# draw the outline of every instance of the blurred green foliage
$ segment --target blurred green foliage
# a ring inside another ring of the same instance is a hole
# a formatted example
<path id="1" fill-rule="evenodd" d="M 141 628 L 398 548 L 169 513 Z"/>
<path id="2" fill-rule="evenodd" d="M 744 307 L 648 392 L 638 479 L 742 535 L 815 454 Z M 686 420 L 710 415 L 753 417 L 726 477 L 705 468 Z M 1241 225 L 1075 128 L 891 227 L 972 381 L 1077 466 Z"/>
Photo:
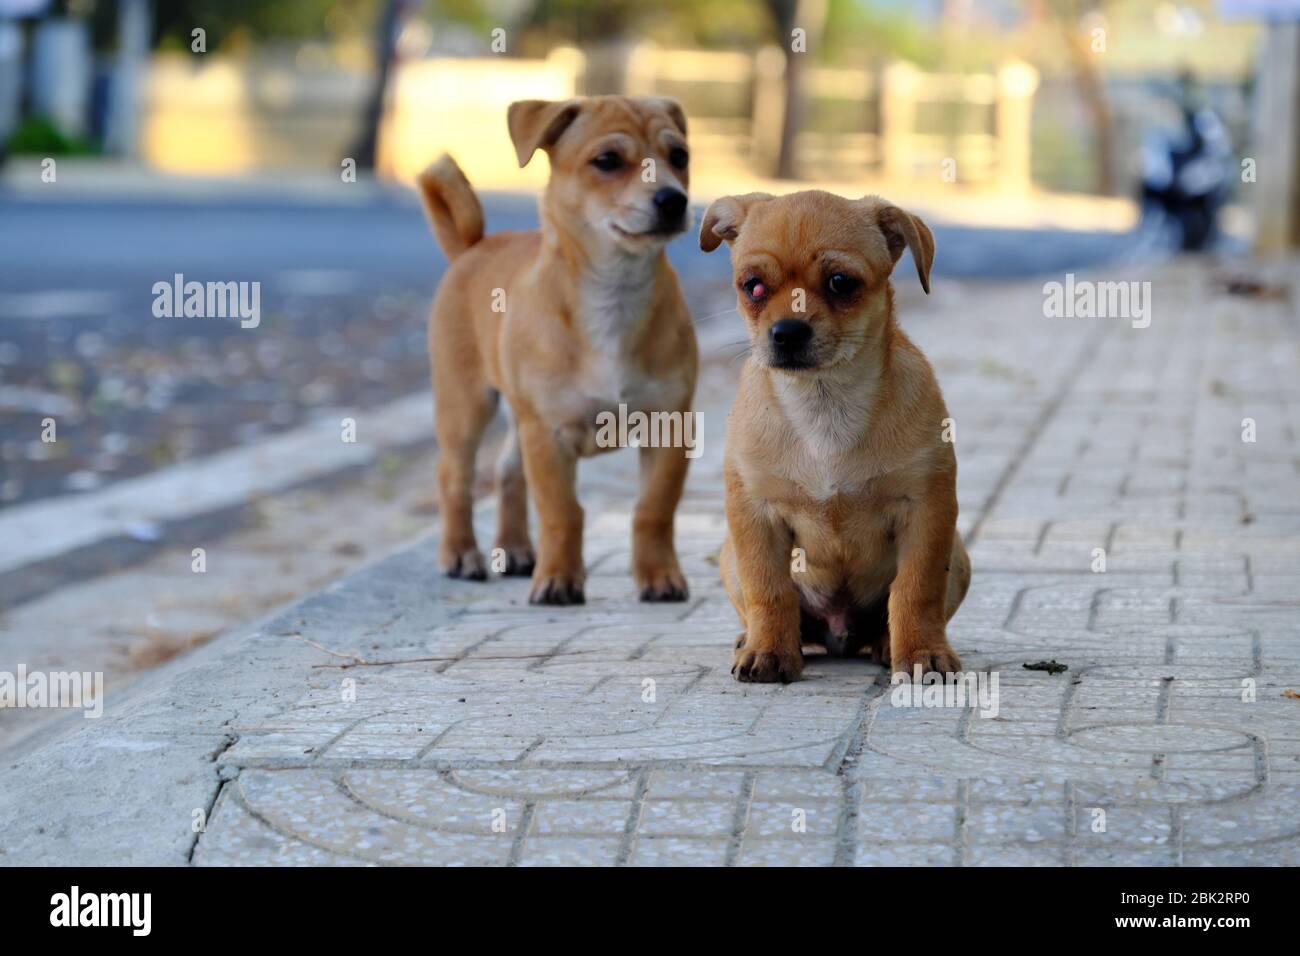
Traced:
<path id="1" fill-rule="evenodd" d="M 1101 10 L 1110 26 L 1106 61 L 1110 70 L 1166 69 L 1187 62 L 1206 72 L 1238 73 L 1252 61 L 1257 24 L 1248 21 L 1225 24 L 1214 19 L 1214 0 L 1184 0 L 1177 4 L 1156 4 L 1148 0 L 990 0 L 974 4 L 975 16 L 948 22 L 941 3 L 912 4 L 901 0 L 826 0 L 826 22 L 815 47 L 815 58 L 825 64 L 862 65 L 895 58 L 908 60 L 928 70 L 985 70 L 1010 54 L 1028 59 L 1046 73 L 1070 70 L 1061 39 L 1061 24 L 1078 23 L 1087 12 Z M 511 54 L 537 57 L 558 44 L 585 47 L 607 41 L 653 41 L 665 46 L 749 50 L 762 43 L 783 41 L 770 8 L 780 0 L 409 0 L 410 11 L 435 25 L 458 24 L 480 34 L 501 25 L 511 29 Z M 155 41 L 162 50 L 188 50 L 195 26 L 206 30 L 208 51 L 233 51 L 267 41 L 372 40 L 387 0 L 152 0 Z M 118 0 L 55 0 L 54 13 L 92 18 L 97 48 L 108 49 L 114 45 Z M 1160 10 L 1177 12 L 1185 19 L 1199 17 L 1205 28 L 1196 33 L 1162 33 L 1156 26 Z"/>
<path id="2" fill-rule="evenodd" d="M 206 30 L 208 50 L 213 50 L 253 41 L 276 39 L 328 38 L 360 34 L 369 31 L 377 20 L 383 0 L 281 0 L 277 2 L 262 0 L 166 0 L 155 5 L 155 36 L 161 49 L 189 49 L 192 30 L 197 27 Z"/>
<path id="3" fill-rule="evenodd" d="M 64 135 L 47 117 L 33 116 L 23 120 L 13 132 L 7 145 L 7 151 L 15 155 L 55 156 L 92 154 L 98 151 L 91 142 L 83 138 Z"/>
<path id="4" fill-rule="evenodd" d="M 621 38 L 655 41 L 673 47 L 746 48 L 780 39 L 767 3 L 757 0 L 578 0 L 411 0 L 412 11 L 436 22 L 455 22 L 478 30 L 504 24 L 522 33 L 511 47 L 527 56 L 559 44 L 578 45 Z M 206 30 L 208 51 L 228 50 L 263 41 L 315 39 L 326 40 L 372 36 L 387 0 L 159 0 L 154 5 L 154 33 L 159 49 L 188 50 L 194 27 Z M 918 20 L 905 6 L 880 7 L 860 0 L 829 0 L 822 50 L 827 62 L 860 63 L 897 55 L 925 65 L 941 59 L 941 46 L 932 27 Z M 82 0 L 91 6 L 98 39 L 110 46 L 116 3 L 111 0 Z"/>

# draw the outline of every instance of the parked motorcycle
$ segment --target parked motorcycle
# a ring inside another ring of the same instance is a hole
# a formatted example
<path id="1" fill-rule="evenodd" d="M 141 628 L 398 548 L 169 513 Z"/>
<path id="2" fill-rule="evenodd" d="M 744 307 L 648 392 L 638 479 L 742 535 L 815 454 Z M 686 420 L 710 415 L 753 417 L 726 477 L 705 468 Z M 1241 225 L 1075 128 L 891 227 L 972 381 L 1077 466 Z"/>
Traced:
<path id="1" fill-rule="evenodd" d="M 1227 198 L 1233 159 L 1230 139 L 1225 124 L 1208 105 L 1196 105 L 1185 86 L 1179 98 L 1183 124 L 1181 130 L 1161 130 L 1149 134 L 1141 152 L 1141 197 L 1143 224 L 1169 234 L 1169 244 L 1184 251 L 1200 251 L 1209 248 L 1218 237 L 1218 215 Z"/>

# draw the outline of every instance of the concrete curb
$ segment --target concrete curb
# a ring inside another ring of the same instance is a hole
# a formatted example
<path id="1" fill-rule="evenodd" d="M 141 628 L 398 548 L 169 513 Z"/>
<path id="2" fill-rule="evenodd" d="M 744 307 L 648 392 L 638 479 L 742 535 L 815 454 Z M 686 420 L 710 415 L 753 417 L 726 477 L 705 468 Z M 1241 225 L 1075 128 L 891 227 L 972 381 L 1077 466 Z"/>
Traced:
<path id="1" fill-rule="evenodd" d="M 433 446 L 431 399 L 427 393 L 408 396 L 375 408 L 340 413 L 358 419 L 357 443 L 342 443 L 338 420 L 324 418 L 250 446 L 225 450 L 203 459 L 116 483 L 100 491 L 33 502 L 0 514 L 0 605 L 13 606 L 68 583 L 133 564 L 188 537 L 203 536 L 209 540 L 247 524 L 258 497 L 338 482 L 374 465 L 385 454 L 411 454 Z"/>
<path id="2" fill-rule="evenodd" d="M 332 586 L 169 664 L 133 685 L 122 699 L 108 702 L 104 717 L 92 722 L 74 714 L 25 742 L 17 755 L 7 754 L 3 772 L 8 782 L 0 799 L 0 865 L 186 866 L 200 835 L 193 829 L 197 811 L 207 818 L 225 781 L 217 759 L 237 738 L 237 723 L 271 718 L 304 688 L 303 676 L 328 657 L 289 636 L 303 619 L 345 617 L 403 597 L 402 591 L 420 593 L 422 605 L 434 609 L 427 625 L 435 627 L 454 617 L 453 605 L 435 598 L 448 589 L 475 587 L 445 579 L 436 570 L 432 539 L 412 548 L 386 557 Z"/>

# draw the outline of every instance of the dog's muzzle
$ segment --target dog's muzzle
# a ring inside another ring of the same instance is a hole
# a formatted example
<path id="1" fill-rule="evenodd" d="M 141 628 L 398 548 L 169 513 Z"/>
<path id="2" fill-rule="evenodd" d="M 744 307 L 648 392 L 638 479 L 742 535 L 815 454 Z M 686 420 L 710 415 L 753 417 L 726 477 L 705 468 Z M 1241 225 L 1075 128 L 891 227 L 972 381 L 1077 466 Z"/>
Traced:
<path id="1" fill-rule="evenodd" d="M 774 323 L 769 331 L 769 338 L 773 365 L 778 368 L 798 369 L 811 367 L 812 363 L 808 353 L 813 336 L 812 326 L 806 321 L 790 318 L 784 318 Z"/>
<path id="2" fill-rule="evenodd" d="M 653 198 L 653 203 L 656 213 L 656 233 L 675 233 L 685 230 L 685 215 L 688 201 L 686 193 L 671 187 L 663 187 L 656 192 Z"/>

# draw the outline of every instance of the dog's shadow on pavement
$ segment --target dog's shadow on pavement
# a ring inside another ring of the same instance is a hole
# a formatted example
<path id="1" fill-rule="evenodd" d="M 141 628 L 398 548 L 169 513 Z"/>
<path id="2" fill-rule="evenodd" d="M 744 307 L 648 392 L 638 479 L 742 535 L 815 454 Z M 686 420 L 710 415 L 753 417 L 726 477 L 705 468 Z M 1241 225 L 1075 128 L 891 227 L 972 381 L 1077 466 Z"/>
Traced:
<path id="1" fill-rule="evenodd" d="M 865 652 L 851 657 L 829 655 L 820 645 L 805 645 L 803 649 L 804 661 L 803 679 L 815 678 L 843 683 L 853 683 L 865 689 L 871 686 L 888 687 L 890 674 L 887 668 L 871 660 Z"/>

